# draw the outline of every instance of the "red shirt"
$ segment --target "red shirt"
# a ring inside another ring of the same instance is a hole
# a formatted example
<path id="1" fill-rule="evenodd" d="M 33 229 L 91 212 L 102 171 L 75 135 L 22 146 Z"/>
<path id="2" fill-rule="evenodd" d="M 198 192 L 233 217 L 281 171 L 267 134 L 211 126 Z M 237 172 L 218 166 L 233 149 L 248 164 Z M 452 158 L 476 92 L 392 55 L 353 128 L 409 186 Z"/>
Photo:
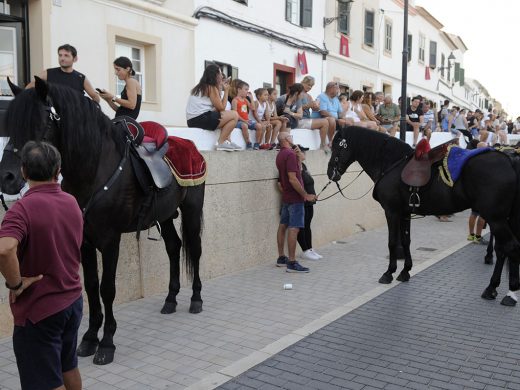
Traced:
<path id="1" fill-rule="evenodd" d="M 242 99 L 237 97 L 237 110 L 239 117 L 240 120 L 248 122 L 247 121 L 249 120 L 248 107 L 248 103 L 246 99 Z"/>
<path id="2" fill-rule="evenodd" d="M 2 222 L 0 230 L 0 237 L 10 237 L 18 240 L 18 255 L 21 275 L 25 277 L 43 275 L 41 280 L 33 284 L 17 298 L 15 303 L 11 305 L 15 325 L 24 326 L 28 318 L 34 324 L 68 307 L 81 296 L 82 288 L 79 273 L 80 260 L 81 256 L 80 251 L 83 235 L 83 220 L 81 211 L 75 198 L 69 194 L 62 191 L 58 183 L 40 185 L 29 189 L 26 194 L 9 209 Z"/>
<path id="3" fill-rule="evenodd" d="M 276 163 L 279 173 L 279 178 L 282 188 L 282 202 L 290 204 L 297 203 L 303 203 L 304 199 L 293 187 L 289 181 L 288 172 L 295 172 L 298 180 L 303 188 L 303 182 L 301 174 L 301 168 L 295 151 L 290 148 L 282 147 L 276 158 Z"/>

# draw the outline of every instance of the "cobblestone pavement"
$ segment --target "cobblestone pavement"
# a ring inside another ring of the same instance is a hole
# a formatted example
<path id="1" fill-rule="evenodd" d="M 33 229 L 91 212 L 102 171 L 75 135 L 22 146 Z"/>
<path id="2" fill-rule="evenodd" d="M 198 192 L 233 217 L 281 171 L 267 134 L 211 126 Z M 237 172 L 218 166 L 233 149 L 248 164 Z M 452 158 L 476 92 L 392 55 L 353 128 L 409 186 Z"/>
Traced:
<path id="1" fill-rule="evenodd" d="M 490 267 L 477 260 L 481 255 L 482 249 L 475 245 L 468 245 L 416 276 L 411 283 L 399 285 L 288 348 L 224 385 L 220 389 L 378 389 L 520 389 L 520 317 L 518 309 L 501 306 L 498 301 L 484 301 L 479 296 L 488 281 Z"/>
<path id="2" fill-rule="evenodd" d="M 510 343 L 518 329 L 517 311 L 500 307 L 497 303 L 483 302 L 479 296 L 491 273 L 491 269 L 483 265 L 483 246 L 475 245 L 433 269 L 422 272 L 405 285 L 382 286 L 376 282 L 387 267 L 387 238 L 386 227 L 353 235 L 340 241 L 318 248 L 325 258 L 318 262 L 303 262 L 311 268 L 311 273 L 303 275 L 289 274 L 274 266 L 274 259 L 266 259 L 266 264 L 203 282 L 204 311 L 196 316 L 188 313 L 190 290 L 183 287 L 178 298 L 178 312 L 168 317 L 159 313 L 165 295 L 159 295 L 120 305 L 115 310 L 118 329 L 114 340 L 117 347 L 114 363 L 104 366 L 94 366 L 91 358 L 80 358 L 79 365 L 86 389 L 197 389 L 214 388 L 270 357 L 276 356 L 239 379 L 256 388 L 255 383 L 267 387 L 287 383 L 302 389 L 301 381 L 310 386 L 364 386 L 397 385 L 414 382 L 424 386 L 451 382 L 450 372 L 460 372 L 459 380 L 470 380 L 475 375 L 483 383 L 505 384 L 514 382 L 503 378 L 513 374 L 515 345 Z M 453 218 L 453 223 L 439 223 L 434 216 L 412 221 L 412 244 L 415 273 L 465 245 L 467 214 L 461 213 Z M 0 343 L 0 390 L 20 389 L 10 338 L 4 338 Z M 312 333 L 338 318 L 342 318 L 319 333 Z M 387 291 L 393 286 L 398 286 L 371 303 L 372 298 Z M 283 290 L 284 283 L 293 283 L 293 290 Z M 233 381 L 224 388 L 243 387 Z M 341 317 L 366 302 L 354 314 Z M 82 322 L 81 335 L 87 324 L 86 318 Z M 431 375 L 417 374 L 422 369 Z M 464 273 L 458 267 L 467 267 Z M 283 350 L 298 341 L 294 347 Z M 383 334 L 385 340 L 377 341 Z"/>

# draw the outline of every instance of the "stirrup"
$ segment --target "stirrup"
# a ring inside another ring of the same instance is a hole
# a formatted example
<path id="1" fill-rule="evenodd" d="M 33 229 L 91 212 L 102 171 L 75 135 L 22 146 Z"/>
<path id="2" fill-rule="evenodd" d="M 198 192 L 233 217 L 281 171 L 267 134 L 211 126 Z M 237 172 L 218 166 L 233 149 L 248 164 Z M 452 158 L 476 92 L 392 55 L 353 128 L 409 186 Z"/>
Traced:
<path id="1" fill-rule="evenodd" d="M 410 195 L 409 202 L 409 206 L 415 209 L 416 208 L 420 207 L 421 202 L 419 194 L 416 192 L 412 192 Z"/>
<path id="2" fill-rule="evenodd" d="M 147 239 L 153 241 L 161 241 L 162 239 L 162 233 L 160 225 L 158 221 L 157 220 L 153 222 L 148 229 Z M 156 226 L 157 229 L 159 234 L 159 237 L 152 237 L 150 231 L 150 229 L 154 226 Z"/>

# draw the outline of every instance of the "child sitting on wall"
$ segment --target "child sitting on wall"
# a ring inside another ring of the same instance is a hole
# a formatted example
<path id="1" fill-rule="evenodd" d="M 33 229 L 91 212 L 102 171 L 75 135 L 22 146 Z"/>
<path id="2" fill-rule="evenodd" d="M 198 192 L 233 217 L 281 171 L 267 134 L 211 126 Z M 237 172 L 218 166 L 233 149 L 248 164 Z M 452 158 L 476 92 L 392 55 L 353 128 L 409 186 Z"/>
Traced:
<path id="1" fill-rule="evenodd" d="M 264 130 L 261 124 L 254 119 L 250 119 L 249 112 L 255 109 L 252 95 L 249 91 L 249 86 L 246 82 L 242 81 L 237 83 L 237 94 L 232 103 L 232 109 L 238 112 L 239 118 L 236 127 L 241 129 L 246 145 L 246 150 L 250 150 L 252 149 L 259 150 L 260 146 L 260 142 L 263 138 Z M 256 130 L 256 142 L 252 146 L 249 135 L 249 130 Z M 246 99 L 249 95 L 250 100 Z"/>

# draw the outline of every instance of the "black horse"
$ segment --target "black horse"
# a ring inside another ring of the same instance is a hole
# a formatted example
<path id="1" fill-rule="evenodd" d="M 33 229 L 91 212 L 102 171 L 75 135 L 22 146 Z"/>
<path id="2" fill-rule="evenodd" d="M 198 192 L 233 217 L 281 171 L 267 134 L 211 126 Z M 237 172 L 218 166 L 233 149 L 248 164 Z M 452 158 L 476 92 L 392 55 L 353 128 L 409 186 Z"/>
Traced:
<path id="1" fill-rule="evenodd" d="M 157 192 L 155 206 L 149 211 L 140 208 L 148 198 L 139 183 L 130 162 L 126 158 L 126 140 L 123 132 L 113 127 L 109 118 L 103 114 L 98 104 L 86 98 L 69 88 L 51 84 L 36 78 L 35 89 L 22 90 L 12 84 L 11 88 L 16 96 L 8 108 L 6 126 L 10 140 L 5 148 L 0 167 L 1 190 L 8 194 L 18 194 L 24 183 L 20 171 L 20 150 L 28 140 L 44 140 L 55 145 L 62 153 L 62 188 L 76 198 L 80 207 L 84 210 L 84 240 L 82 246 L 82 261 L 85 288 L 89 304 L 89 326 L 78 349 L 78 356 L 94 356 L 94 364 L 107 364 L 113 361 L 115 349 L 113 338 L 117 327 L 113 312 L 113 303 L 116 291 L 115 282 L 121 234 L 127 232 L 135 232 L 139 226 L 148 227 L 158 218 L 170 263 L 170 275 L 169 290 L 161 313 L 168 314 L 176 311 L 176 297 L 180 288 L 180 250 L 182 245 L 185 253 L 186 270 L 193 278 L 190 313 L 202 312 L 201 283 L 199 276 L 199 262 L 201 254 L 201 234 L 205 185 L 182 188 L 174 181 L 169 187 Z M 172 222 L 180 208 L 182 219 L 182 242 Z M 100 285 L 99 281 L 96 249 L 101 252 L 103 271 Z M 100 294 L 105 308 L 105 320 L 102 340 L 98 340 L 98 331 L 103 323 Z"/>
<path id="2" fill-rule="evenodd" d="M 390 253 L 388 270 L 379 279 L 379 283 L 390 283 L 397 268 L 397 257 L 396 250 L 400 239 L 404 252 L 405 260 L 403 269 L 396 280 L 408 281 L 410 277 L 409 272 L 413 266 L 410 251 L 410 218 L 412 213 L 420 215 L 448 215 L 471 207 L 477 209 L 490 226 L 496 241 L 496 245 L 510 260 L 510 291 L 517 291 L 519 287 L 518 267 L 514 267 L 513 263 L 517 265 L 520 259 L 520 245 L 512 231 L 517 232 L 520 225 L 517 199 L 518 173 L 511 159 L 504 154 L 496 151 L 491 151 L 477 155 L 469 160 L 464 167 L 461 175 L 452 188 L 448 186 L 439 178 L 439 173 L 435 169 L 428 184 L 418 190 L 421 204 L 417 207 L 410 206 L 410 188 L 401 181 L 401 172 L 414 151 L 410 146 L 396 138 L 375 131 L 353 126 L 339 130 L 333 140 L 332 152 L 327 171 L 329 179 L 337 182 L 350 165 L 356 161 L 375 183 L 373 196 L 383 207 L 387 221 L 389 233 L 388 244 Z M 515 304 L 506 296 L 504 304 Z M 496 296 L 496 290 L 488 291 L 486 293 Z"/>

